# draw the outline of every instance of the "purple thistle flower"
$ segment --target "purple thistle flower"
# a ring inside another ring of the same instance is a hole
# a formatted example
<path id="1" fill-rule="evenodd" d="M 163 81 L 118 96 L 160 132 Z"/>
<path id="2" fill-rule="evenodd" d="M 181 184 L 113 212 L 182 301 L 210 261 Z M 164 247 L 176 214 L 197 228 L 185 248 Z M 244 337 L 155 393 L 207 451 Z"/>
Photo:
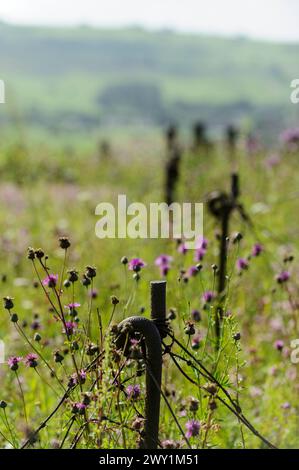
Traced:
<path id="1" fill-rule="evenodd" d="M 137 384 L 135 385 L 130 385 L 126 388 L 126 392 L 128 397 L 129 398 L 133 400 L 134 400 L 138 399 L 141 393 L 141 390 L 139 385 Z"/>
<path id="2" fill-rule="evenodd" d="M 77 373 L 72 374 L 69 381 L 68 386 L 71 387 L 72 387 L 79 383 L 82 384 L 84 384 L 86 380 L 86 373 L 83 369 L 79 371 L 79 375 L 77 375 Z"/>
<path id="3" fill-rule="evenodd" d="M 290 403 L 288 402 L 286 402 L 282 404 L 281 407 L 281 408 L 287 410 L 285 409 L 290 409 L 291 407 Z"/>
<path id="4" fill-rule="evenodd" d="M 164 266 L 169 266 L 173 259 L 172 257 L 164 254 L 158 256 L 155 261 L 155 265 L 159 267 Z"/>
<path id="5" fill-rule="evenodd" d="M 255 243 L 252 249 L 252 256 L 255 257 L 259 256 L 262 253 L 263 249 L 262 245 L 260 243 L 256 243 L 256 245 Z"/>
<path id="6" fill-rule="evenodd" d="M 193 311 L 192 309 L 191 315 L 192 319 L 196 322 L 199 322 L 201 319 L 201 315 L 199 311 L 195 309 Z"/>
<path id="7" fill-rule="evenodd" d="M 208 246 L 208 240 L 206 238 L 202 237 L 201 236 L 198 240 L 196 248 L 199 249 L 207 250 Z"/>
<path id="8" fill-rule="evenodd" d="M 199 248 L 195 250 L 194 260 L 195 262 L 199 262 L 202 261 L 206 253 L 206 250 L 203 248 Z"/>
<path id="9" fill-rule="evenodd" d="M 196 350 L 200 348 L 200 344 L 201 338 L 199 334 L 195 336 L 192 339 L 191 345 L 192 349 Z"/>
<path id="10" fill-rule="evenodd" d="M 40 322 L 38 320 L 34 320 L 31 324 L 30 326 L 33 331 L 35 331 L 39 330 L 41 326 L 40 327 Z"/>
<path id="11" fill-rule="evenodd" d="M 186 430 L 187 428 L 186 437 L 189 438 L 190 438 L 198 435 L 200 430 L 200 422 L 195 420 L 191 420 L 186 423 Z"/>
<path id="12" fill-rule="evenodd" d="M 72 404 L 72 411 L 73 413 L 77 413 L 81 415 L 85 413 L 84 412 L 87 406 L 83 403 L 79 402 Z"/>
<path id="13" fill-rule="evenodd" d="M 185 243 L 183 242 L 181 242 L 178 246 L 178 252 L 184 255 L 186 254 L 188 250 Z"/>
<path id="14" fill-rule="evenodd" d="M 139 272 L 142 268 L 146 266 L 146 263 L 140 258 L 134 258 L 130 260 L 128 264 L 128 269 L 135 272 Z"/>
<path id="15" fill-rule="evenodd" d="M 292 128 L 285 130 L 281 135 L 281 139 L 283 142 L 284 143 L 288 145 L 292 148 L 295 148 L 299 143 L 299 128 Z"/>
<path id="16" fill-rule="evenodd" d="M 175 441 L 170 439 L 167 439 L 161 442 L 162 449 L 175 449 L 179 448 L 179 445 Z"/>
<path id="17" fill-rule="evenodd" d="M 86 373 L 82 368 L 79 372 L 79 381 L 82 385 L 85 382 L 87 375 Z"/>
<path id="18" fill-rule="evenodd" d="M 17 370 L 19 366 L 18 364 L 22 361 L 22 357 L 15 356 L 11 356 L 7 361 L 7 363 L 11 370 L 15 371 Z"/>
<path id="19" fill-rule="evenodd" d="M 53 288 L 56 286 L 58 279 L 58 274 L 49 274 L 42 282 L 43 285 L 48 287 Z"/>
<path id="20" fill-rule="evenodd" d="M 279 351 L 282 351 L 284 347 L 284 342 L 281 340 L 277 340 L 274 344 L 275 348 Z"/>
<path id="21" fill-rule="evenodd" d="M 276 276 L 276 279 L 279 284 L 280 284 L 284 283 L 288 281 L 290 277 L 290 273 L 287 271 L 282 271 L 281 273 Z"/>
<path id="22" fill-rule="evenodd" d="M 29 353 L 25 358 L 25 363 L 27 367 L 36 368 L 38 364 L 38 360 L 37 362 L 38 357 L 37 355 L 33 353 Z"/>
<path id="23" fill-rule="evenodd" d="M 246 270 L 248 269 L 249 265 L 248 261 L 244 258 L 239 258 L 237 261 L 237 267 L 239 271 Z"/>
<path id="24" fill-rule="evenodd" d="M 198 270 L 196 266 L 191 266 L 188 270 L 187 274 L 189 278 L 190 277 L 194 277 L 198 274 Z"/>
<path id="25" fill-rule="evenodd" d="M 73 302 L 75 303 L 70 303 L 66 305 L 65 304 L 65 308 L 69 308 L 71 311 L 71 309 L 75 309 L 81 306 L 81 304 L 79 303 Z"/>
<path id="26" fill-rule="evenodd" d="M 94 288 L 93 290 L 92 288 L 89 294 L 92 299 L 94 299 L 98 297 L 98 290 Z"/>
<path id="27" fill-rule="evenodd" d="M 215 297 L 215 293 L 212 291 L 207 291 L 203 294 L 202 298 L 205 303 L 210 303 Z"/>
<path id="28" fill-rule="evenodd" d="M 166 277 L 170 269 L 170 266 L 168 265 L 164 265 L 159 267 L 161 276 L 164 277 Z"/>
<path id="29" fill-rule="evenodd" d="M 69 322 L 65 322 L 65 326 L 63 332 L 69 336 L 73 335 L 74 331 L 77 327 L 77 324 L 74 322 L 67 321 Z"/>
<path id="30" fill-rule="evenodd" d="M 64 307 L 69 309 L 69 314 L 74 317 L 77 315 L 77 308 L 78 308 L 82 305 L 79 303 L 74 302 L 72 303 L 67 304 L 69 305 L 64 305 L 66 306 Z"/>

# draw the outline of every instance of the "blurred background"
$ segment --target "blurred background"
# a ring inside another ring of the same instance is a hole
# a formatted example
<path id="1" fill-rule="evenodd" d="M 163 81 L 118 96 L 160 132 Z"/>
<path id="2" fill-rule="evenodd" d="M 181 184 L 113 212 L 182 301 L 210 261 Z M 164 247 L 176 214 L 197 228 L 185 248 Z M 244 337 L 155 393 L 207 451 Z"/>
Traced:
<path id="1" fill-rule="evenodd" d="M 0 106 L 1 134 L 7 136 L 40 140 L 53 135 L 60 141 L 89 140 L 91 136 L 110 135 L 119 136 L 142 131 L 151 135 L 171 123 L 179 125 L 183 130 L 199 119 L 206 123 L 213 138 L 217 137 L 229 123 L 249 133 L 258 133 L 265 143 L 270 143 L 283 129 L 296 125 L 299 115 L 299 107 L 290 102 L 290 82 L 299 76 L 299 31 L 298 27 L 299 5 L 298 0 L 254 0 L 250 2 L 234 0 L 187 0 L 180 2 L 169 0 L 142 0 L 108 1 L 86 0 L 81 3 L 68 0 L 28 0 L 24 2 L 11 0 L 0 5 L 0 77 L 6 84 L 6 104 Z"/>

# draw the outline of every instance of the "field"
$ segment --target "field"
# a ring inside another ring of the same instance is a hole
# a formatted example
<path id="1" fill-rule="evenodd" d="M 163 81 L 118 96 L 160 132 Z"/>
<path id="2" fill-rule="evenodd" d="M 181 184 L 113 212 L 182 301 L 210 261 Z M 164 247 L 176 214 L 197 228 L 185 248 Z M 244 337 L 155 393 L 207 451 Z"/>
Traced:
<path id="1" fill-rule="evenodd" d="M 145 123 L 157 126 L 165 126 L 174 121 L 185 127 L 192 125 L 199 117 L 212 125 L 214 133 L 227 124 L 240 122 L 249 130 L 262 128 L 272 142 L 273 136 L 287 127 L 296 125 L 298 118 L 298 108 L 289 105 L 290 83 L 297 75 L 298 44 L 283 44 L 248 40 L 244 37 L 227 38 L 190 34 L 181 34 L 171 31 L 148 31 L 141 28 L 128 28 L 109 30 L 86 27 L 66 28 L 24 27 L 0 23 L 1 59 L 1 77 L 7 84 L 7 104 L 5 114 L 0 107 L 0 123 L 22 125 L 27 131 L 33 127 L 50 130 L 56 134 L 80 132 L 84 136 L 84 132 L 108 126 Z"/>
<path id="2" fill-rule="evenodd" d="M 299 448 L 298 364 L 291 360 L 291 342 L 298 338 L 298 194 L 299 172 L 298 147 L 286 148 L 275 135 L 275 149 L 270 151 L 261 146 L 249 152 L 240 140 L 234 165 L 240 176 L 240 199 L 251 222 L 244 220 L 237 209 L 232 212 L 229 230 L 226 289 L 222 295 L 217 295 L 219 268 L 219 221 L 209 213 L 206 202 L 210 192 L 217 190 L 229 191 L 233 163 L 224 142 L 217 142 L 212 149 L 190 150 L 189 138 L 184 143 L 176 195 L 176 201 L 204 202 L 204 243 L 200 252 L 192 250 L 186 252 L 173 240 L 99 240 L 95 234 L 95 207 L 102 201 L 116 203 L 118 194 L 126 194 L 129 202 L 158 202 L 164 200 L 165 147 L 161 136 L 140 133 L 138 137 L 113 141 L 111 155 L 106 158 L 99 154 L 96 141 L 67 148 L 48 142 L 42 145 L 1 144 L 0 225 L 1 296 L 4 300 L 0 318 L 0 330 L 8 362 L 0 365 L 0 446 L 4 448 L 136 448 L 143 437 L 146 363 L 141 338 L 127 339 L 127 356 L 116 346 L 117 324 L 125 318 L 134 315 L 150 317 L 150 280 L 167 279 L 167 313 L 170 317 L 171 334 L 164 341 L 168 346 L 163 357 L 162 391 L 158 448 Z M 215 333 L 215 323 L 219 307 L 223 313 L 219 345 Z M 163 254 L 173 258 L 165 260 L 167 276 L 154 261 Z M 145 265 L 133 270 L 131 259 L 142 259 Z"/>

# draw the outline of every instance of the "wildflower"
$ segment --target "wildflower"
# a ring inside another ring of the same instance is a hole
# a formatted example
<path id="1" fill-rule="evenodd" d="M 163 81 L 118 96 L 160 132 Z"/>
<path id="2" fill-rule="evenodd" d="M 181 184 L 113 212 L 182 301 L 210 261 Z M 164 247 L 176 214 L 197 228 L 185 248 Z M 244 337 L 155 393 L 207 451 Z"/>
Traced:
<path id="1" fill-rule="evenodd" d="M 96 277 L 96 268 L 91 266 L 87 266 L 86 268 L 86 272 L 85 273 L 86 277 L 91 279 L 95 277 Z"/>
<path id="2" fill-rule="evenodd" d="M 291 128 L 284 131 L 281 136 L 281 140 L 291 149 L 296 148 L 299 144 L 299 128 Z"/>
<path id="3" fill-rule="evenodd" d="M 50 288 L 54 288 L 56 286 L 58 279 L 58 274 L 49 274 L 42 282 L 43 285 L 48 287 Z"/>
<path id="4" fill-rule="evenodd" d="M 170 266 L 166 265 L 162 266 L 160 266 L 160 273 L 162 277 L 166 277 L 170 269 Z"/>
<path id="5" fill-rule="evenodd" d="M 141 390 L 139 385 L 137 384 L 135 385 L 130 385 L 126 388 L 126 392 L 128 397 L 129 398 L 133 400 L 134 400 L 138 399 L 141 393 Z"/>
<path id="6" fill-rule="evenodd" d="M 110 297 L 112 305 L 116 306 L 120 301 L 119 300 L 115 295 L 113 295 Z"/>
<path id="7" fill-rule="evenodd" d="M 69 279 L 67 279 L 63 282 L 63 286 L 66 288 L 69 288 L 71 285 L 71 281 L 70 283 Z"/>
<path id="8" fill-rule="evenodd" d="M 290 409 L 291 407 L 290 403 L 288 402 L 286 402 L 282 404 L 281 407 L 283 409 Z"/>
<path id="9" fill-rule="evenodd" d="M 187 275 L 188 273 L 188 277 L 195 277 L 198 273 L 199 272 L 196 266 L 191 266 L 188 270 Z"/>
<path id="10" fill-rule="evenodd" d="M 173 440 L 169 439 L 162 441 L 161 445 L 163 449 L 175 449 L 179 448 L 179 447 L 178 443 Z"/>
<path id="11" fill-rule="evenodd" d="M 215 293 L 212 291 L 207 291 L 203 294 L 202 298 L 204 302 L 209 303 L 215 298 Z"/>
<path id="12" fill-rule="evenodd" d="M 60 237 L 59 240 L 60 247 L 65 250 L 69 248 L 71 245 L 71 244 L 68 238 L 66 237 Z"/>
<path id="13" fill-rule="evenodd" d="M 64 357 L 58 350 L 54 352 L 54 361 L 57 363 L 62 363 L 64 359 Z"/>
<path id="14" fill-rule="evenodd" d="M 35 255 L 38 259 L 42 259 L 45 255 L 44 251 L 40 248 L 39 248 L 35 251 Z"/>
<path id="15" fill-rule="evenodd" d="M 196 350 L 200 348 L 200 343 L 201 339 L 200 335 L 197 335 L 193 337 L 191 344 L 192 349 Z"/>
<path id="16" fill-rule="evenodd" d="M 168 273 L 170 268 L 170 265 L 173 259 L 171 256 L 166 255 L 162 254 L 163 255 L 158 256 L 155 261 L 155 265 L 159 267 L 161 276 L 165 277 Z"/>
<path id="17" fill-rule="evenodd" d="M 200 422 L 195 420 L 191 420 L 186 423 L 186 430 L 187 428 L 186 437 L 189 438 L 190 438 L 198 435 L 200 430 Z"/>
<path id="18" fill-rule="evenodd" d="M 74 403 L 72 406 L 72 412 L 75 414 L 83 415 L 87 407 L 84 403 L 77 402 L 79 403 Z"/>
<path id="19" fill-rule="evenodd" d="M 16 323 L 18 322 L 18 315 L 16 313 L 12 313 L 10 318 L 11 322 Z"/>
<path id="20" fill-rule="evenodd" d="M 281 273 L 276 276 L 276 279 L 279 284 L 280 284 L 284 283 L 288 281 L 290 277 L 290 273 L 287 271 L 282 271 Z"/>
<path id="21" fill-rule="evenodd" d="M 187 322 L 184 330 L 187 335 L 190 336 L 194 335 L 195 333 L 195 328 L 193 322 L 189 322 L 191 321 Z"/>
<path id="22" fill-rule="evenodd" d="M 255 243 L 257 244 L 254 244 L 252 251 L 252 256 L 255 257 L 259 256 L 262 253 L 263 249 L 262 245 L 259 243 Z"/>
<path id="23" fill-rule="evenodd" d="M 208 405 L 210 410 L 212 411 L 216 409 L 217 408 L 217 404 L 215 400 L 211 400 L 210 402 L 209 400 L 209 405 Z"/>
<path id="24" fill-rule="evenodd" d="M 34 319 L 30 326 L 33 331 L 36 331 L 40 329 L 40 323 L 38 319 Z"/>
<path id="25" fill-rule="evenodd" d="M 15 371 L 17 370 L 19 366 L 18 364 L 22 361 L 22 357 L 13 356 L 8 359 L 7 363 L 11 370 Z"/>
<path id="26" fill-rule="evenodd" d="M 144 419 L 139 417 L 136 417 L 133 422 L 132 424 L 132 428 L 137 431 L 140 431 L 142 428 L 144 423 Z"/>
<path id="27" fill-rule="evenodd" d="M 186 254 L 188 249 L 187 248 L 186 244 L 184 242 L 180 242 L 182 243 L 179 243 L 178 248 L 178 252 L 184 255 Z"/>
<path id="28" fill-rule="evenodd" d="M 128 266 L 129 270 L 133 271 L 136 273 L 138 273 L 142 268 L 146 266 L 146 264 L 142 259 L 138 258 L 134 258 L 129 261 Z"/>
<path id="29" fill-rule="evenodd" d="M 98 290 L 96 289 L 91 289 L 90 293 L 89 294 L 92 299 L 94 299 L 98 297 Z"/>
<path id="30" fill-rule="evenodd" d="M 193 321 L 198 322 L 201 320 L 201 315 L 199 311 L 194 309 L 193 311 L 192 309 L 191 316 L 193 320 Z"/>
<path id="31" fill-rule="evenodd" d="M 216 384 L 212 383 L 208 383 L 205 387 L 205 390 L 211 395 L 215 395 L 217 392 L 217 388 Z"/>
<path id="32" fill-rule="evenodd" d="M 83 274 L 82 282 L 83 286 L 87 287 L 91 284 L 91 280 L 85 275 L 87 274 Z"/>
<path id="33" fill-rule="evenodd" d="M 162 266 L 168 265 L 172 262 L 173 258 L 170 256 L 163 254 L 159 256 L 158 256 L 155 261 L 155 265 L 159 267 Z"/>
<path id="34" fill-rule="evenodd" d="M 27 254 L 28 259 L 33 260 L 35 259 L 35 250 L 33 248 L 29 247 L 28 250 L 28 256 Z"/>
<path id="35" fill-rule="evenodd" d="M 82 403 L 87 406 L 91 403 L 92 397 L 92 396 L 91 392 L 86 392 L 84 393 L 83 394 L 83 398 Z"/>
<path id="36" fill-rule="evenodd" d="M 284 342 L 281 340 L 277 340 L 274 344 L 275 348 L 279 351 L 282 351 L 284 347 Z"/>
<path id="37" fill-rule="evenodd" d="M 243 239 L 243 235 L 239 232 L 238 232 L 234 234 L 233 240 L 233 244 L 235 244 L 239 242 Z"/>
<path id="38" fill-rule="evenodd" d="M 170 320 L 174 320 L 176 317 L 176 310 L 174 308 L 170 308 L 169 310 L 168 319 Z"/>
<path id="39" fill-rule="evenodd" d="M 85 371 L 83 369 L 79 371 L 78 376 L 77 373 L 72 374 L 69 380 L 68 386 L 70 387 L 74 387 L 77 384 L 84 384 L 87 376 Z"/>
<path id="40" fill-rule="evenodd" d="M 63 332 L 69 336 L 73 335 L 74 331 L 77 327 L 77 324 L 74 322 L 65 322 L 65 327 Z"/>
<path id="41" fill-rule="evenodd" d="M 4 308 L 8 310 L 10 310 L 14 307 L 13 298 L 12 298 L 8 296 L 3 298 L 4 302 Z"/>
<path id="42" fill-rule="evenodd" d="M 207 239 L 203 238 L 205 237 L 200 237 L 197 244 L 195 254 L 195 258 L 194 258 L 196 262 L 202 261 L 207 251 L 208 243 Z"/>
<path id="43" fill-rule="evenodd" d="M 199 401 L 193 397 L 191 397 L 190 402 L 189 410 L 193 412 L 196 412 L 198 410 L 199 406 Z"/>
<path id="44" fill-rule="evenodd" d="M 86 352 L 87 356 L 92 356 L 98 353 L 99 352 L 99 348 L 96 344 L 92 343 L 90 343 L 86 348 Z"/>
<path id="45" fill-rule="evenodd" d="M 244 258 L 239 258 L 237 261 L 237 267 L 239 271 L 245 270 L 248 269 L 249 264 L 248 261 Z"/>
<path id="46" fill-rule="evenodd" d="M 75 310 L 81 306 L 81 304 L 80 303 L 74 302 L 72 303 L 68 303 L 70 304 L 64 305 L 66 306 L 64 307 L 69 309 L 69 312 L 71 316 L 76 316 L 77 314 L 77 310 Z"/>
<path id="47" fill-rule="evenodd" d="M 33 353 L 29 353 L 25 358 L 25 363 L 27 367 L 36 368 L 38 364 L 38 360 L 37 362 L 38 357 L 37 355 Z"/>
<path id="48" fill-rule="evenodd" d="M 78 271 L 74 269 L 72 269 L 68 271 L 69 276 L 68 278 L 69 282 L 73 283 L 77 281 L 78 279 Z"/>
<path id="49" fill-rule="evenodd" d="M 206 253 L 206 250 L 202 249 L 203 248 L 199 248 L 195 250 L 194 261 L 197 262 L 202 261 Z"/>

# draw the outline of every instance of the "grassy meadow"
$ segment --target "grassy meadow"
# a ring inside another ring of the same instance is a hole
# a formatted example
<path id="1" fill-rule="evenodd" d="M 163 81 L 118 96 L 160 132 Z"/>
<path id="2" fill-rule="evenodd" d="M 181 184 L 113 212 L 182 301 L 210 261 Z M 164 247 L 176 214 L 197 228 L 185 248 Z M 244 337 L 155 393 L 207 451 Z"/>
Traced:
<path id="1" fill-rule="evenodd" d="M 142 436 L 145 393 L 144 365 L 139 342 L 132 342 L 130 355 L 126 357 L 115 346 L 116 323 L 131 315 L 150 316 L 150 280 L 167 278 L 167 311 L 170 315 L 170 325 L 181 346 L 175 343 L 164 355 L 159 440 L 159 448 L 266 448 L 270 444 L 282 448 L 299 448 L 299 432 L 298 365 L 291 363 L 291 341 L 298 339 L 298 218 L 299 148 L 285 149 L 276 135 L 272 151 L 261 147 L 250 153 L 240 141 L 235 164 L 240 176 L 241 201 L 252 222 L 248 225 L 235 210 L 232 215 L 229 232 L 227 270 L 227 287 L 221 300 L 216 296 L 219 256 L 219 224 L 204 205 L 204 228 L 205 246 L 200 259 L 195 259 L 195 250 L 183 251 L 174 240 L 99 240 L 95 234 L 95 206 L 102 201 L 116 203 L 118 194 L 126 194 L 129 202 L 161 202 L 164 197 L 165 148 L 162 136 L 139 133 L 138 137 L 114 139 L 110 156 L 106 159 L 99 155 L 95 138 L 81 145 L 63 146 L 47 141 L 42 145 L 1 144 L 0 159 L 0 227 L 1 296 L 4 300 L 0 318 L 0 338 L 5 344 L 6 362 L 0 366 L 0 448 L 136 448 Z M 193 152 L 186 138 L 176 195 L 176 201 L 205 202 L 209 193 L 215 190 L 229 191 L 232 163 L 225 144 L 219 141 L 208 154 L 203 148 Z M 215 346 L 215 314 L 219 300 L 224 312 L 219 350 Z M 138 273 L 131 270 L 122 257 L 142 259 L 145 264 Z M 160 271 L 155 261 L 162 254 L 169 255 L 166 278 Z M 66 249 L 61 248 L 60 237 L 67 237 L 72 245 Z M 213 377 L 202 373 L 199 364 L 203 364 Z"/>

